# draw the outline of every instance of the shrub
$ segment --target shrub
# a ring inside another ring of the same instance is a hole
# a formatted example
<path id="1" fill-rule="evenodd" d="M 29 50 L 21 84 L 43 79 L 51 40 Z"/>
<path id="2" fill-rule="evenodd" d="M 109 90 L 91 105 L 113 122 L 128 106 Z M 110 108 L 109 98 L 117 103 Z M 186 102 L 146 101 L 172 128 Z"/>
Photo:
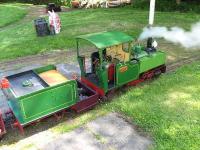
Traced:
<path id="1" fill-rule="evenodd" d="M 200 13 L 200 1 L 196 0 L 182 0 L 182 2 L 178 5 L 176 2 L 176 0 L 156 0 L 156 10 L 159 11 L 173 11 L 188 12 L 190 11 Z M 134 0 L 133 7 L 136 8 L 144 9 L 148 10 L 149 8 L 149 0 Z"/>
<path id="2" fill-rule="evenodd" d="M 1 0 L 1 2 L 20 2 L 25 3 L 38 4 L 42 4 L 55 3 L 59 5 L 69 5 L 71 0 Z"/>

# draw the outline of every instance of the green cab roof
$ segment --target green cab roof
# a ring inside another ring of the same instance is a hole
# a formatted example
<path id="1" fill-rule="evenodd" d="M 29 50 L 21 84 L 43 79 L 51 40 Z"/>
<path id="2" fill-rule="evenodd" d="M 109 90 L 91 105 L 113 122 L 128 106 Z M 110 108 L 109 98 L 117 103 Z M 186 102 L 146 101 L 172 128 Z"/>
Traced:
<path id="1" fill-rule="evenodd" d="M 83 39 L 88 41 L 95 45 L 98 49 L 101 49 L 116 45 L 133 41 L 133 38 L 130 36 L 122 32 L 114 31 L 110 32 L 105 32 L 95 33 L 83 35 L 76 37 L 76 39 Z"/>

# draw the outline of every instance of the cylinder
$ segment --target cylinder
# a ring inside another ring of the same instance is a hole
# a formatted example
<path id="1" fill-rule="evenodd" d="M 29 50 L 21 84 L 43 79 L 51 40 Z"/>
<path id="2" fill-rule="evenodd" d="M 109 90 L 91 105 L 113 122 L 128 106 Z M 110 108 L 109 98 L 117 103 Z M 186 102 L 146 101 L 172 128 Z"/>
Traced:
<path id="1" fill-rule="evenodd" d="M 150 6 L 149 19 L 149 25 L 152 26 L 154 22 L 155 8 L 155 0 L 150 0 Z"/>

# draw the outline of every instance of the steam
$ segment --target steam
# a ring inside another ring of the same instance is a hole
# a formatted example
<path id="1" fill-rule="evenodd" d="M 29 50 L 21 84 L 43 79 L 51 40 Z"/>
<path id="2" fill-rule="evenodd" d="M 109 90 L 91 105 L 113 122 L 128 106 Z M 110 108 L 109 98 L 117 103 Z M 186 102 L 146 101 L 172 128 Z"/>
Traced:
<path id="1" fill-rule="evenodd" d="M 184 47 L 186 48 L 190 48 L 195 49 L 200 48 L 200 22 L 197 23 L 193 25 L 192 26 L 190 31 L 185 31 L 184 29 L 177 27 L 173 27 L 169 29 L 165 27 L 158 27 L 144 28 L 142 34 L 140 35 L 139 40 L 143 40 L 149 38 L 147 37 L 159 38 L 163 38 L 168 41 L 176 44 L 180 44 Z"/>

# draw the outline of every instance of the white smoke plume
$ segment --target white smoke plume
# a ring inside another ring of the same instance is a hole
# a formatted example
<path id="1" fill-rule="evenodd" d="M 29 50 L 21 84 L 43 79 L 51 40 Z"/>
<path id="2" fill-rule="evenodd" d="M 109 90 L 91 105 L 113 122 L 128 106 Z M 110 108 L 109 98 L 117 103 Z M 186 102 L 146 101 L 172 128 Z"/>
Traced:
<path id="1" fill-rule="evenodd" d="M 184 47 L 186 48 L 190 48 L 195 49 L 200 48 L 200 22 L 197 23 L 193 25 L 192 26 L 190 31 L 185 31 L 184 29 L 177 27 L 173 27 L 169 29 L 165 27 L 160 27 L 144 28 L 142 33 L 139 38 L 139 40 L 143 40 L 149 38 L 147 37 L 159 38 L 163 38 L 168 41 L 176 44 L 180 44 Z"/>

